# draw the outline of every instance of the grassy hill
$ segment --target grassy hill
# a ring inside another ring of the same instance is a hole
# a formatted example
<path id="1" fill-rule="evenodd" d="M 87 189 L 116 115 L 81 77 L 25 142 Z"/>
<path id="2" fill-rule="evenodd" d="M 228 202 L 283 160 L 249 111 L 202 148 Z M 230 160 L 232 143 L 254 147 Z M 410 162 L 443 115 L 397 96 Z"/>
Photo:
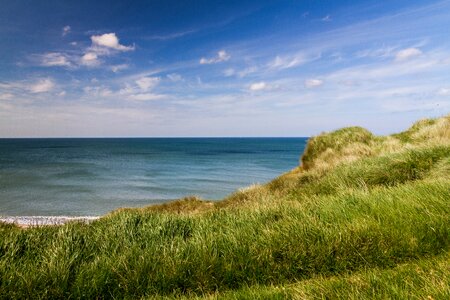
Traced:
<path id="1" fill-rule="evenodd" d="M 73 223 L 60 226 L 23 229 L 7 224 L 0 225 L 0 298 L 159 298 L 182 297 L 250 299 L 380 298 L 414 298 L 449 299 L 450 292 L 450 115 L 437 119 L 419 121 L 405 132 L 383 137 L 375 136 L 363 128 L 353 127 L 322 134 L 310 139 L 299 167 L 264 185 L 255 185 L 238 191 L 219 202 L 203 201 L 194 197 L 182 199 L 171 203 L 135 209 L 120 209 L 90 224 Z"/>

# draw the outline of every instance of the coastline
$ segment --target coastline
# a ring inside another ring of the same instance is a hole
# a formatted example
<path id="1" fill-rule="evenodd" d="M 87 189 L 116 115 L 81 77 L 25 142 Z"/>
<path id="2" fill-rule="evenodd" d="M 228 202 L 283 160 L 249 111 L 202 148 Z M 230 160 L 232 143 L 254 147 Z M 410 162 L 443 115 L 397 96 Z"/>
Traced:
<path id="1" fill-rule="evenodd" d="M 122 208 L 101 217 L 91 214 L 40 216 L 0 216 L 0 220 L 18 225 L 0 226 L 1 273 L 0 298 L 133 298 L 151 297 L 156 299 L 201 297 L 210 298 L 297 298 L 309 294 L 330 298 L 372 298 L 376 296 L 407 299 L 414 297 L 440 299 L 448 295 L 449 270 L 440 266 L 448 265 L 449 242 L 448 188 L 450 155 L 450 117 L 420 121 L 406 131 L 395 135 L 377 137 L 361 127 L 345 128 L 311 138 L 301 158 L 301 165 L 263 185 L 255 185 L 239 190 L 219 201 L 205 201 L 195 197 L 187 197 L 167 203 L 137 208 Z"/>

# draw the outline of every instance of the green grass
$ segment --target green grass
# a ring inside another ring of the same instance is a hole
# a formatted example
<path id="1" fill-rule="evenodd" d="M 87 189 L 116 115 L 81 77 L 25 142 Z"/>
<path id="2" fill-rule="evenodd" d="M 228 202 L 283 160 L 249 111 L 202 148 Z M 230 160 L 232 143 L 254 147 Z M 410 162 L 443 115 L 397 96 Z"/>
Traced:
<path id="1" fill-rule="evenodd" d="M 446 253 L 438 256 L 416 260 L 388 269 L 370 268 L 357 272 L 330 277 L 318 276 L 311 279 L 280 286 L 265 286 L 257 285 L 223 293 L 212 294 L 201 297 L 195 297 L 195 295 L 180 297 L 180 299 L 192 298 L 199 299 L 353 299 L 357 300 L 364 299 L 450 299 L 450 269 L 449 264 L 450 254 Z M 150 297 L 147 299 L 166 299 L 170 297 Z"/>
<path id="2" fill-rule="evenodd" d="M 446 117 L 439 120 L 416 123 L 410 139 L 393 137 L 375 137 L 358 127 L 322 135 L 316 147 L 310 142 L 307 163 L 267 184 L 238 191 L 220 202 L 213 203 L 194 198 L 186 198 L 168 204 L 135 209 L 120 209 L 90 224 L 72 223 L 60 226 L 23 229 L 12 225 L 0 224 L 0 299 L 121 298 L 199 297 L 244 299 L 289 298 L 329 299 L 340 298 L 422 298 L 430 296 L 434 299 L 448 298 L 450 235 L 450 146 L 448 133 L 450 118 Z M 352 151 L 352 145 L 365 151 Z"/>

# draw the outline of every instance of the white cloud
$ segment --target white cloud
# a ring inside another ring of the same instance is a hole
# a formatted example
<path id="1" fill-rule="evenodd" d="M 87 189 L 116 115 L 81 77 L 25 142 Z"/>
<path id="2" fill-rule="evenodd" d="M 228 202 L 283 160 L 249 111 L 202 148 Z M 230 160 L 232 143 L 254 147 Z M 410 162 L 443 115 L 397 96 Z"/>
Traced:
<path id="1" fill-rule="evenodd" d="M 108 97 L 113 95 L 114 94 L 109 88 L 102 86 L 88 86 L 83 88 L 84 92 L 89 95 L 95 97 Z"/>
<path id="2" fill-rule="evenodd" d="M 135 81 L 135 85 L 130 84 L 126 83 L 124 88 L 120 89 L 117 94 L 123 99 L 134 101 L 146 101 L 159 100 L 168 98 L 168 95 L 163 94 L 159 94 L 150 92 L 156 85 L 158 85 L 161 79 L 158 77 L 143 77 Z"/>
<path id="3" fill-rule="evenodd" d="M 386 111 L 391 113 L 393 112 L 398 113 L 403 112 L 422 111 L 440 111 L 444 110 L 445 111 L 450 107 L 448 101 L 444 102 L 445 101 L 435 101 L 421 102 L 410 99 L 396 99 L 396 101 L 388 101 L 381 103 L 381 107 Z"/>
<path id="4" fill-rule="evenodd" d="M 12 81 L 8 82 L 0 82 L 0 90 L 2 90 L 9 93 L 6 94 L 11 94 L 8 92 L 23 91 L 30 91 L 30 87 L 34 84 L 29 81 Z M 33 82 L 36 83 L 36 81 Z"/>
<path id="5" fill-rule="evenodd" d="M 217 54 L 217 56 L 212 58 L 206 59 L 208 58 L 201 58 L 200 60 L 200 64 L 213 64 L 221 62 L 227 61 L 232 57 L 224 50 L 220 50 Z"/>
<path id="6" fill-rule="evenodd" d="M 233 76 L 236 73 L 234 69 L 232 68 L 227 68 L 229 69 L 225 69 L 223 72 L 224 76 L 229 77 Z"/>
<path id="7" fill-rule="evenodd" d="M 236 70 L 232 68 L 225 69 L 223 72 L 223 75 L 227 77 L 236 76 L 240 78 L 242 78 L 248 75 L 257 71 L 258 70 L 257 67 L 253 66 L 252 67 L 248 67 L 239 71 Z"/>
<path id="8" fill-rule="evenodd" d="M 318 87 L 322 85 L 323 85 L 323 80 L 317 79 L 308 79 L 307 81 L 306 79 L 304 83 L 305 87 L 309 88 L 313 88 Z"/>
<path id="9" fill-rule="evenodd" d="M 129 95 L 137 92 L 135 87 L 134 89 L 130 84 L 126 83 L 124 88 L 121 88 L 118 92 L 119 95 Z"/>
<path id="10" fill-rule="evenodd" d="M 441 88 L 437 91 L 437 95 L 442 96 L 450 96 L 450 88 Z"/>
<path id="11" fill-rule="evenodd" d="M 172 74 L 168 74 L 167 77 L 167 78 L 173 82 L 177 82 L 183 80 L 182 76 L 176 73 L 170 73 Z"/>
<path id="12" fill-rule="evenodd" d="M 252 91 L 257 91 L 264 90 L 269 88 L 269 85 L 265 82 L 256 82 L 258 83 L 254 83 L 249 86 L 249 89 Z"/>
<path id="13" fill-rule="evenodd" d="M 268 64 L 269 69 L 286 69 L 295 67 L 317 59 L 320 58 L 320 55 L 312 56 L 302 53 L 300 53 L 293 56 L 285 56 L 287 57 L 276 56 L 275 59 Z"/>
<path id="14" fill-rule="evenodd" d="M 366 57 L 373 58 L 385 58 L 394 56 L 394 52 L 399 48 L 397 47 L 392 46 L 386 47 L 387 46 L 375 49 L 368 49 L 356 52 L 356 57 L 361 58 L 368 58 Z"/>
<path id="15" fill-rule="evenodd" d="M 139 88 L 143 91 L 147 91 L 153 88 L 160 83 L 160 78 L 158 77 L 143 77 L 139 79 L 135 81 L 135 82 Z"/>
<path id="16" fill-rule="evenodd" d="M 138 79 L 130 83 L 125 83 L 124 87 L 114 94 L 121 97 L 120 98 L 133 101 L 146 101 L 159 100 L 168 98 L 168 95 L 162 94 L 158 94 L 151 91 L 160 83 L 161 79 L 160 77 L 152 77 L 146 76 Z M 168 74 L 173 75 L 172 78 L 178 79 L 177 74 Z"/>
<path id="17" fill-rule="evenodd" d="M 55 86 L 54 82 L 50 79 L 42 79 L 37 82 L 28 86 L 28 90 L 32 93 L 42 93 L 51 91 L 54 87 Z"/>
<path id="18" fill-rule="evenodd" d="M 67 25 L 68 26 L 64 26 L 62 30 L 62 36 L 65 36 L 70 33 L 71 29 L 71 27 Z"/>
<path id="19" fill-rule="evenodd" d="M 225 61 L 229 59 L 230 57 L 230 55 L 224 50 L 222 50 L 218 52 L 218 59 L 221 61 Z"/>
<path id="20" fill-rule="evenodd" d="M 238 72 L 237 73 L 240 78 L 242 78 L 248 75 L 257 71 L 258 69 L 257 67 L 253 66 L 251 67 L 249 67 L 242 70 Z"/>
<path id="21" fill-rule="evenodd" d="M 51 52 L 53 53 L 48 53 L 38 56 L 40 61 L 40 65 L 43 66 L 49 67 L 58 66 L 68 67 L 72 66 L 72 64 L 67 56 L 61 53 L 55 52 Z"/>
<path id="22" fill-rule="evenodd" d="M 326 79 L 329 79 L 333 81 L 352 81 L 356 83 L 371 80 L 384 80 L 417 74 L 440 74 L 437 72 L 444 72 L 449 69 L 450 61 L 445 61 L 448 56 L 448 52 L 444 51 L 434 51 L 436 52 L 431 52 L 426 56 L 421 56 L 416 59 L 410 61 L 406 64 L 394 64 L 390 62 L 385 62 L 377 64 L 363 64 L 337 70 L 329 74 Z"/>
<path id="23" fill-rule="evenodd" d="M 107 34 L 91 36 L 92 45 L 84 49 L 83 53 L 81 56 L 68 52 L 64 53 L 56 52 L 51 52 L 40 55 L 32 55 L 31 58 L 38 61 L 39 66 L 52 67 L 54 66 L 76 68 L 80 66 L 95 67 L 101 65 L 104 61 L 100 59 L 101 57 L 113 55 L 117 54 L 118 52 L 122 52 L 134 50 L 134 46 L 127 46 L 121 45 L 115 33 L 109 33 Z M 118 72 L 129 67 L 126 63 L 117 65 L 107 66 L 114 72 Z M 70 26 L 65 26 L 62 32 L 70 32 Z M 71 42 L 71 46 L 78 46 L 77 42 Z"/>
<path id="24" fill-rule="evenodd" d="M 416 48 L 407 48 L 402 50 L 401 50 L 396 53 L 395 58 L 396 61 L 404 61 L 421 55 L 422 53 L 422 51 L 420 49 Z"/>
<path id="25" fill-rule="evenodd" d="M 130 51 L 135 49 L 135 47 L 133 46 L 125 46 L 120 44 L 118 39 L 115 33 L 106 33 L 108 34 L 99 35 L 95 35 L 91 36 L 91 40 L 93 45 L 103 47 L 114 49 L 120 51 Z"/>
<path id="26" fill-rule="evenodd" d="M 105 97 L 107 97 L 113 95 L 113 92 L 107 88 L 103 88 L 99 90 L 99 92 L 100 96 Z"/>
<path id="27" fill-rule="evenodd" d="M 129 68 L 129 65 L 127 64 L 121 64 L 119 65 L 115 65 L 111 66 L 111 70 L 115 73 L 116 73 Z"/>
<path id="28" fill-rule="evenodd" d="M 98 60 L 98 56 L 96 53 L 92 52 L 88 52 L 82 56 L 81 59 L 81 64 L 85 65 L 86 66 L 96 66 L 100 64 L 100 61 Z"/>
<path id="29" fill-rule="evenodd" d="M 148 101 L 166 99 L 167 97 L 167 95 L 158 94 L 148 93 L 141 93 L 143 94 L 139 94 L 131 95 L 127 98 L 131 100 L 144 101 Z"/>
<path id="30" fill-rule="evenodd" d="M 13 98 L 13 94 L 7 93 L 3 94 L 0 94 L 0 100 L 9 100 Z"/>
<path id="31" fill-rule="evenodd" d="M 328 22 L 332 21 L 332 19 L 330 15 L 327 15 L 321 19 L 321 21 Z"/>
<path id="32" fill-rule="evenodd" d="M 144 39 L 155 40 L 169 40 L 174 39 L 185 36 L 185 35 L 189 35 L 198 31 L 199 30 L 193 29 L 191 30 L 177 32 L 165 35 L 156 35 L 145 37 L 144 38 Z"/>

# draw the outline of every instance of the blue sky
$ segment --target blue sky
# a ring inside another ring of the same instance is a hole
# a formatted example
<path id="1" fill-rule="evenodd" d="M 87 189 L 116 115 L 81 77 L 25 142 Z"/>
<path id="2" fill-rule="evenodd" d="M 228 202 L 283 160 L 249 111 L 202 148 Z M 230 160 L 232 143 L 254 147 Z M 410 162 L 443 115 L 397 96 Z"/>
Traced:
<path id="1" fill-rule="evenodd" d="M 147 1 L 18 1 L 3 1 L 0 11 L 0 137 L 26 137 L 181 136 L 307 136 L 349 125 L 361 125 L 381 135 L 404 129 L 419 118 L 440 116 L 450 112 L 450 1 Z"/>

